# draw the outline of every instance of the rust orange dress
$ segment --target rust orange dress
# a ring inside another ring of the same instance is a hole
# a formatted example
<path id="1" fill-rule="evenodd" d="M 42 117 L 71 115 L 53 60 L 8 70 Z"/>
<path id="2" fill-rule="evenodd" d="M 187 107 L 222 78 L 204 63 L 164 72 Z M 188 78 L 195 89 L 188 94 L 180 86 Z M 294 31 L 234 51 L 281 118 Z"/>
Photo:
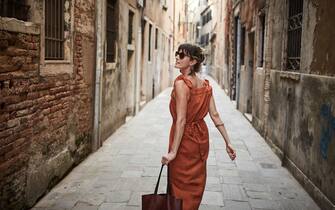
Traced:
<path id="1" fill-rule="evenodd" d="M 209 140 L 208 129 L 204 119 L 209 110 L 209 104 L 212 93 L 212 89 L 207 79 L 205 81 L 203 87 L 197 88 L 192 88 L 192 82 L 183 75 L 179 75 L 176 80 L 183 80 L 190 89 L 190 97 L 187 105 L 186 124 L 180 145 L 175 159 L 169 163 L 169 177 L 171 192 L 175 197 L 183 199 L 183 210 L 197 210 L 201 202 L 206 182 L 206 162 L 209 151 Z M 175 122 L 177 118 L 176 109 L 175 90 L 173 89 L 171 94 L 170 107 L 170 112 L 173 119 L 173 123 L 170 131 L 169 146 L 169 152 L 171 148 L 174 138 L 175 126 Z"/>

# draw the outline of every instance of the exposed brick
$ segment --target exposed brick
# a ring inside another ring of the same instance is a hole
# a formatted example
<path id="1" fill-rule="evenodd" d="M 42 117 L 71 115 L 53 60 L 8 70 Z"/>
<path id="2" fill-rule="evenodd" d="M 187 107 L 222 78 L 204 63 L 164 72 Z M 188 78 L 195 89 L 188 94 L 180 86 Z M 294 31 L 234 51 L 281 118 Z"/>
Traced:
<path id="1" fill-rule="evenodd" d="M 19 49 L 15 47 L 10 46 L 10 48 L 9 46 L 6 50 L 7 55 L 12 56 L 23 56 L 28 55 L 28 50 L 23 49 Z"/>
<path id="2" fill-rule="evenodd" d="M 30 109 L 24 109 L 16 112 L 16 117 L 20 117 L 25 116 L 32 113 L 33 111 Z"/>
<path id="3" fill-rule="evenodd" d="M 32 57 L 33 58 L 39 57 L 39 54 L 37 50 L 29 50 L 28 53 L 28 55 Z"/>
<path id="4" fill-rule="evenodd" d="M 8 40 L 0 40 L 0 50 L 2 50 L 8 48 L 9 44 Z"/>
<path id="5" fill-rule="evenodd" d="M 7 126 L 8 128 L 12 128 L 19 125 L 20 124 L 20 120 L 18 119 L 13 119 L 8 121 L 7 122 Z"/>
<path id="6" fill-rule="evenodd" d="M 26 57 L 24 56 L 14 56 L 16 57 L 12 57 L 11 62 L 11 64 L 15 66 L 20 67 L 25 63 L 26 59 Z"/>
<path id="7" fill-rule="evenodd" d="M 13 149 L 6 153 L 5 154 L 5 160 L 7 160 L 14 157 L 15 156 L 16 156 L 25 151 L 30 142 L 25 142 L 21 144 L 21 145 L 13 147 Z"/>
<path id="8" fill-rule="evenodd" d="M 14 143 L 10 143 L 12 144 L 8 144 L 0 147 L 0 155 L 3 155 L 10 151 L 14 148 Z"/>
<path id="9" fill-rule="evenodd" d="M 19 102 L 23 99 L 19 96 L 17 95 L 10 95 L 12 96 L 8 96 L 6 97 L 0 98 L 0 103 L 3 102 L 5 102 L 7 104 L 14 104 Z"/>
<path id="10" fill-rule="evenodd" d="M 35 84 L 30 86 L 29 88 L 29 92 L 39 91 L 42 90 L 47 90 L 55 86 L 53 85 L 55 84 L 49 83 L 42 83 L 38 84 Z"/>
<path id="11" fill-rule="evenodd" d="M 5 131 L 1 131 L 0 134 L 0 139 L 7 137 L 11 135 L 12 135 L 13 131 L 11 130 L 3 130 Z"/>
<path id="12" fill-rule="evenodd" d="M 0 122 L 5 122 L 9 120 L 9 114 L 7 113 L 1 113 L 1 109 L 0 111 Z"/>
<path id="13" fill-rule="evenodd" d="M 65 92 L 57 93 L 56 96 L 57 100 L 59 98 L 63 98 L 71 95 L 71 91 L 67 91 Z"/>
<path id="14" fill-rule="evenodd" d="M 39 47 L 39 43 L 33 43 L 27 42 L 24 40 L 17 40 L 15 44 L 16 47 L 29 50 L 37 50 Z"/>
<path id="15" fill-rule="evenodd" d="M 16 104 L 9 105 L 7 108 L 8 111 L 21 110 L 26 108 L 29 107 L 33 106 L 34 102 L 33 100 L 26 100 L 28 101 L 24 101 Z"/>
<path id="16" fill-rule="evenodd" d="M 32 63 L 36 63 L 36 61 L 33 62 L 33 58 L 29 56 L 27 56 L 25 62 L 25 63 L 30 64 Z"/>
<path id="17" fill-rule="evenodd" d="M 1 30 L 0 33 L 0 39 L 4 40 L 11 39 L 12 35 L 9 33 L 5 31 Z"/>
<path id="18" fill-rule="evenodd" d="M 22 137 L 22 138 L 31 136 L 33 132 L 33 128 L 29 128 L 20 132 L 20 137 Z"/>
<path id="19" fill-rule="evenodd" d="M 6 129 L 7 127 L 7 123 L 5 122 L 0 122 L 0 131 L 2 131 Z"/>
<path id="20" fill-rule="evenodd" d="M 51 113 L 56 112 L 63 109 L 63 104 L 59 104 L 59 105 L 54 106 L 50 108 L 50 111 Z"/>
<path id="21" fill-rule="evenodd" d="M 19 70 L 20 68 L 20 66 L 18 66 L 7 64 L 1 64 L 0 62 L 0 73 L 10 72 Z"/>
<path id="22" fill-rule="evenodd" d="M 37 99 L 40 95 L 40 93 L 38 92 L 29 92 L 27 96 L 27 100 L 32 100 Z"/>
<path id="23" fill-rule="evenodd" d="M 15 32 L 5 32 L 0 30 L 0 41 L 3 47 L 0 51 L 0 153 L 0 180 L 6 180 L 0 183 L 2 200 L 6 201 L 9 209 L 16 205 L 22 209 L 25 198 L 26 170 L 32 167 L 36 168 L 65 148 L 67 144 L 68 133 L 70 129 L 75 129 L 76 133 L 81 134 L 91 132 L 91 118 L 88 114 L 92 108 L 92 102 L 86 98 L 92 97 L 91 81 L 87 84 L 76 75 L 66 73 L 49 76 L 41 76 L 39 70 L 40 48 L 40 36 Z M 90 62 L 94 62 L 94 57 L 83 50 L 83 45 L 87 34 L 76 33 L 72 35 L 77 42 L 73 50 L 75 62 L 73 73 L 82 75 L 88 57 Z M 81 149 L 73 152 L 75 159 L 81 159 L 86 156 Z M 42 153 L 42 161 L 33 162 L 28 165 L 28 160 L 34 160 L 39 158 Z M 71 114 L 71 120 L 75 122 L 69 127 L 69 114 Z M 88 35 L 94 37 L 94 34 Z"/>
<path id="24" fill-rule="evenodd" d="M 51 93 L 49 94 L 55 94 L 61 92 L 69 91 L 70 88 L 67 86 L 61 86 L 59 87 L 51 88 L 49 92 Z"/>
<path id="25" fill-rule="evenodd" d="M 21 66 L 21 70 L 24 71 L 37 71 L 38 69 L 38 64 L 24 64 Z"/>

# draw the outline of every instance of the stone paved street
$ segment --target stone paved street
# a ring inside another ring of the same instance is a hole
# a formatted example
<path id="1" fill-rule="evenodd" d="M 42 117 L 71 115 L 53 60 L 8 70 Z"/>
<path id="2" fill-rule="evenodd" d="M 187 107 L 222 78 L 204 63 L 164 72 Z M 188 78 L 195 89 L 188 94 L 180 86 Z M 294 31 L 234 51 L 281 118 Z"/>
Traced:
<path id="1" fill-rule="evenodd" d="M 104 144 L 98 151 L 91 155 L 77 167 L 44 197 L 36 205 L 33 210 L 130 210 L 141 209 L 141 195 L 153 192 L 159 171 L 161 156 L 167 151 L 168 137 L 171 121 L 168 106 L 171 88 L 169 88 L 146 105 L 140 113 L 117 130 Z M 285 168 L 281 167 L 280 161 L 263 139 L 240 112 L 235 109 L 234 105 L 214 81 L 209 79 L 213 87 L 217 106 L 233 144 L 237 151 L 237 159 L 231 162 L 225 151 L 224 141 L 207 115 L 206 119 L 210 134 L 210 155 L 207 163 L 208 167 L 206 189 L 200 210 L 216 210 L 221 209 L 234 210 L 263 209 L 315 210 L 319 209 L 311 198 Z M 159 191 L 164 192 L 166 185 L 166 180 L 162 179 Z M 163 174 L 166 176 L 166 169 Z"/>

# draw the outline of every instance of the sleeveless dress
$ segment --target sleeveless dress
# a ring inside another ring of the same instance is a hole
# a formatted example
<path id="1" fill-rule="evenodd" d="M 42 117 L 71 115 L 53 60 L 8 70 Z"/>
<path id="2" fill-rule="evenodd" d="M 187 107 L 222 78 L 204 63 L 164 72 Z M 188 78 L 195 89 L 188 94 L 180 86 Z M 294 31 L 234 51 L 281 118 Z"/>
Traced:
<path id="1" fill-rule="evenodd" d="M 201 202 L 206 182 L 206 162 L 209 151 L 209 140 L 208 129 L 204 119 L 209 110 L 209 104 L 212 93 L 212 89 L 207 79 L 205 81 L 203 87 L 197 88 L 192 88 L 192 82 L 183 75 L 181 75 L 176 78 L 175 82 L 179 80 L 183 80 L 190 90 L 190 97 L 187 106 L 186 123 L 180 145 L 175 159 L 169 163 L 169 178 L 171 193 L 177 198 L 183 199 L 183 210 L 197 210 Z M 169 106 L 173 121 L 170 132 L 169 145 L 169 152 L 171 149 L 174 138 L 175 124 L 177 118 L 176 109 L 175 91 L 173 88 L 171 95 L 170 106 Z"/>

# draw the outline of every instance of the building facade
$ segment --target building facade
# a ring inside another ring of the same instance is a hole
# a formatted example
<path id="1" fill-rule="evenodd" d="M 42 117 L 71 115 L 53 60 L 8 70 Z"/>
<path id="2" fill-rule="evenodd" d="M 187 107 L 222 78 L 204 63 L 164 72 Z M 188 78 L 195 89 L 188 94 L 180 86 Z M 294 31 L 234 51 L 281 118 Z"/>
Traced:
<path id="1" fill-rule="evenodd" d="M 93 90 L 95 43 L 94 11 L 95 7 L 94 1 L 43 1 L 1 1 L 0 36 L 0 126 L 1 149 L 0 168 L 0 209 L 23 209 L 33 205 L 45 192 L 49 187 L 54 185 L 72 168 L 91 152 L 93 112 Z"/>
<path id="2" fill-rule="evenodd" d="M 70 170 L 103 144 L 106 139 L 121 125 L 125 122 L 127 117 L 134 115 L 149 101 L 170 85 L 173 78 L 172 71 L 174 32 L 174 1 L 108 0 L 101 1 L 89 0 L 64 0 L 46 1 L 45 0 L 0 1 L 0 179 L 0 209 L 27 209 L 34 205 L 36 201 L 63 178 Z"/>
<path id="3" fill-rule="evenodd" d="M 236 108 L 242 112 L 265 138 L 268 143 L 282 160 L 282 162 L 312 196 L 322 209 L 334 209 L 335 199 L 334 183 L 335 171 L 335 141 L 334 112 L 335 96 L 334 88 L 335 80 L 335 61 L 332 38 L 335 34 L 333 26 L 335 3 L 331 1 L 320 1 L 300 0 L 280 1 L 250 0 L 236 1 L 227 1 L 226 18 L 227 26 L 225 36 L 226 50 L 226 70 L 222 70 L 224 74 L 223 85 L 226 89 L 230 98 L 236 102 Z"/>
<path id="4" fill-rule="evenodd" d="M 95 127 L 97 131 L 96 136 L 99 145 L 125 121 L 127 116 L 132 116 L 136 113 L 149 101 L 164 89 L 170 85 L 172 79 L 171 54 L 173 47 L 173 27 L 174 3 L 170 1 L 156 1 L 152 0 L 142 1 L 131 0 L 125 1 L 112 0 L 104 2 L 97 2 L 97 25 L 107 26 L 97 30 L 97 42 L 96 69 L 99 69 L 99 86 L 95 90 L 101 90 L 96 92 L 96 104 L 100 104 L 95 115 L 97 117 Z"/>

